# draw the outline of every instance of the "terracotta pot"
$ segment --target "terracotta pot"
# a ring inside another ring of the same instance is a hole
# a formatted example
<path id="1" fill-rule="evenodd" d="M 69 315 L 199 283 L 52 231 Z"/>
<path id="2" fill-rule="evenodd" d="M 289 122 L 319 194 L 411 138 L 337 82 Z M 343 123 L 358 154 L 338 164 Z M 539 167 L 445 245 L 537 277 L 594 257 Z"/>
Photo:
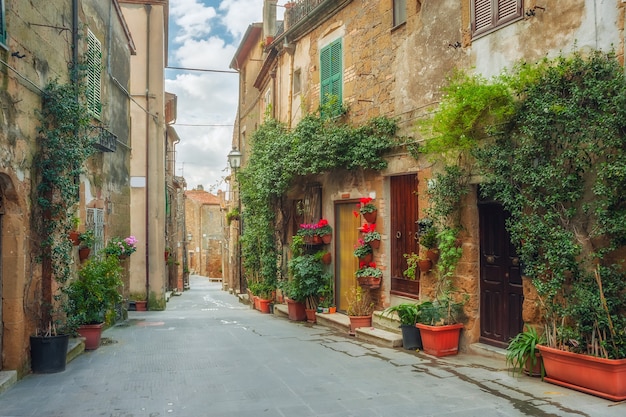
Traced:
<path id="1" fill-rule="evenodd" d="M 321 237 L 324 244 L 330 244 L 332 240 L 332 234 L 327 234 Z"/>
<path id="2" fill-rule="evenodd" d="M 138 311 L 147 311 L 147 301 L 142 300 L 140 301 L 135 301 L 135 310 Z"/>
<path id="3" fill-rule="evenodd" d="M 80 336 L 85 338 L 85 350 L 93 350 L 97 349 L 100 345 L 103 323 L 98 324 L 82 325 L 78 327 L 78 332 Z"/>
<path id="4" fill-rule="evenodd" d="M 369 316 L 349 316 L 350 322 L 350 333 L 353 334 L 357 328 L 364 327 L 371 327 L 372 325 L 372 315 L 367 315 Z"/>
<path id="5" fill-rule="evenodd" d="M 542 357 L 546 375 L 544 381 L 614 401 L 621 401 L 626 400 L 626 359 L 613 360 L 568 352 L 545 346 L 537 345 Z"/>
<path id="6" fill-rule="evenodd" d="M 262 313 L 269 314 L 270 312 L 270 301 L 272 300 L 259 298 L 258 301 L 258 310 Z"/>
<path id="7" fill-rule="evenodd" d="M 434 265 L 439 259 L 440 255 L 440 251 L 437 249 L 428 249 L 426 252 L 426 257 L 430 260 L 431 260 Z"/>
<path id="8" fill-rule="evenodd" d="M 357 277 L 357 281 L 359 285 L 373 289 L 379 288 L 382 278 L 378 277 Z"/>
<path id="9" fill-rule="evenodd" d="M 254 309 L 259 310 L 259 297 L 257 296 L 253 296 L 253 307 Z"/>
<path id="10" fill-rule="evenodd" d="M 307 322 L 312 323 L 316 323 L 316 315 L 317 309 L 305 309 L 306 318 Z"/>
<path id="11" fill-rule="evenodd" d="M 296 321 L 302 321 L 306 320 L 306 316 L 305 307 L 303 303 L 294 301 L 294 300 L 287 299 L 288 311 L 288 316 L 289 320 Z"/>
<path id="12" fill-rule="evenodd" d="M 75 246 L 79 245 L 80 241 L 79 235 L 80 237 L 80 235 L 78 231 L 70 231 L 69 234 L 69 238 L 72 242 L 74 246 Z"/>
<path id="13" fill-rule="evenodd" d="M 429 259 L 418 260 L 418 266 L 421 272 L 427 272 L 431 270 L 432 266 L 432 261 Z"/>
<path id="14" fill-rule="evenodd" d="M 79 252 L 79 257 L 80 261 L 83 261 L 87 259 L 90 253 L 90 248 L 79 248 L 78 254 Z"/>
<path id="15" fill-rule="evenodd" d="M 373 254 L 368 254 L 363 257 L 361 257 L 359 258 L 359 262 L 363 262 L 367 264 L 371 263 L 373 259 Z"/>
<path id="16" fill-rule="evenodd" d="M 321 259 L 321 261 L 326 265 L 330 265 L 330 264 L 332 260 L 332 256 L 330 252 L 325 252 Z"/>
<path id="17" fill-rule="evenodd" d="M 369 213 L 363 213 L 363 217 L 367 222 L 371 224 L 375 224 L 376 222 L 377 214 L 377 210 L 374 211 Z"/>
<path id="18" fill-rule="evenodd" d="M 417 323 L 416 326 L 420 331 L 421 338 L 424 352 L 438 357 L 456 355 L 458 351 L 460 332 L 463 327 L 462 323 L 440 326 L 433 326 Z"/>
<path id="19" fill-rule="evenodd" d="M 169 253 L 170 252 L 166 251 L 164 253 L 164 259 L 167 263 L 167 261 L 169 257 Z"/>
<path id="20" fill-rule="evenodd" d="M 118 258 L 119 260 L 123 260 L 127 259 L 128 256 L 125 254 L 120 254 L 119 256 L 118 254 Z"/>
<path id="21" fill-rule="evenodd" d="M 336 313 L 336 306 L 333 306 L 329 307 L 329 312 L 327 313 L 332 314 Z"/>
<path id="22" fill-rule="evenodd" d="M 312 244 L 317 245 L 319 245 L 323 243 L 322 238 L 318 235 L 314 235 L 312 238 Z"/>
<path id="23" fill-rule="evenodd" d="M 542 356 L 541 358 L 540 352 L 535 352 L 535 363 L 533 367 L 530 357 L 526 360 L 524 367 L 524 373 L 532 377 L 537 377 L 541 376 L 542 360 Z"/>
<path id="24" fill-rule="evenodd" d="M 379 249 L 381 242 L 379 239 L 378 239 L 368 242 L 368 243 L 374 250 Z"/>

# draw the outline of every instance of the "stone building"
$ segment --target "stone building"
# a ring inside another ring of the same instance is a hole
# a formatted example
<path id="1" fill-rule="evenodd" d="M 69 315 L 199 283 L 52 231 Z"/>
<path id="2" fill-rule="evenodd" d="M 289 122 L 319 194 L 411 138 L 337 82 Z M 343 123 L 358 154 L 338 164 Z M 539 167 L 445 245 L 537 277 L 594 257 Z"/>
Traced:
<path id="1" fill-rule="evenodd" d="M 42 94 L 46 85 L 54 80 L 63 85 L 72 82 L 70 69 L 80 62 L 86 63 L 89 74 L 86 83 L 91 129 L 97 152 L 85 163 L 85 172 L 80 177 L 80 199 L 72 214 L 80 219 L 79 230 L 92 229 L 97 240 L 92 249 L 99 250 L 109 237 L 130 234 L 130 202 L 129 198 L 130 140 L 129 110 L 130 102 L 130 56 L 135 53 L 135 45 L 117 1 L 49 1 L 36 4 L 15 0 L 4 0 L 0 5 L 0 101 L 3 109 L 0 118 L 0 370 L 12 370 L 21 375 L 29 371 L 29 336 L 34 334 L 41 312 L 37 305 L 51 303 L 55 285 L 50 273 L 46 273 L 37 258 L 41 245 L 41 234 L 34 216 L 37 181 L 34 160 L 39 148 L 38 131 L 40 123 L 36 112 L 42 108 Z M 75 264 L 78 264 L 77 249 L 74 249 Z"/>
<path id="2" fill-rule="evenodd" d="M 335 94 L 348 109 L 344 116 L 347 124 L 362 125 L 374 116 L 386 116 L 398 121 L 401 135 L 420 143 L 415 122 L 429 116 L 441 98 L 440 89 L 454 69 L 465 69 L 489 78 L 521 60 L 532 62 L 576 50 L 615 50 L 620 60 L 624 62 L 624 16 L 626 5 L 622 0 L 563 0 L 557 4 L 527 0 L 448 0 L 438 1 L 298 0 L 286 4 L 284 22 L 276 21 L 276 0 L 264 0 L 263 22 L 250 25 L 230 66 L 240 72 L 239 110 L 233 137 L 233 147 L 242 150 L 244 167 L 249 154 L 248 139 L 268 115 L 292 128 L 307 114 L 315 112 L 324 99 L 324 92 Z M 382 233 L 382 245 L 374 258 L 385 274 L 377 302 L 381 308 L 407 300 L 423 299 L 432 294 L 433 284 L 428 273 L 413 282 L 402 276 L 407 264 L 402 254 L 418 251 L 416 222 L 425 216 L 427 186 L 436 166 L 400 148 L 388 156 L 388 167 L 380 172 L 349 171 L 304 178 L 288 192 L 293 203 L 315 201 L 308 214 L 314 220 L 326 217 L 336 232 L 354 239 L 331 243 L 337 310 L 346 310 L 345 289 L 354 285 L 356 267 L 352 251 L 360 223 L 351 213 L 361 197 L 373 197 L 378 208 L 377 230 Z M 502 207 L 496 203 L 479 201 L 477 179 L 464 201 L 461 215 L 463 256 L 455 273 L 455 285 L 469 296 L 464 308 L 468 317 L 463 334 L 462 347 L 480 341 L 502 347 L 522 328 L 522 306 L 529 289 L 524 285 L 515 254 L 509 254 Z M 296 229 L 286 230 L 284 246 Z M 494 259 L 499 261 L 489 265 L 490 275 L 486 275 L 484 266 Z M 236 234 L 232 234 L 231 247 L 236 244 Z"/>
<path id="3" fill-rule="evenodd" d="M 185 191 L 185 224 L 187 236 L 187 260 L 190 273 L 201 275 L 218 280 L 222 280 L 224 269 L 222 256 L 224 249 L 224 241 L 225 217 L 222 203 L 223 193 L 220 189 L 217 196 L 201 189 Z"/>

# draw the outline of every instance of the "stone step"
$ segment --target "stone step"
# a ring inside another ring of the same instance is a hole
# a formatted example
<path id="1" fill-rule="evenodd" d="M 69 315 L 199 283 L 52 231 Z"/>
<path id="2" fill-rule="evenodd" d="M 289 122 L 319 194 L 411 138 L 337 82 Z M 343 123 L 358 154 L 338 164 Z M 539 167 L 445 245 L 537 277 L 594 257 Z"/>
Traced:
<path id="1" fill-rule="evenodd" d="M 401 334 L 374 326 L 375 327 L 359 328 L 356 329 L 355 336 L 360 339 L 388 347 L 395 347 L 402 346 L 402 338 Z M 348 334 L 350 329 L 350 320 L 347 315 L 340 313 L 327 314 L 323 313 L 316 313 L 316 318 L 317 324 L 323 325 Z M 274 304 L 274 314 L 277 316 L 288 318 L 288 308 L 286 304 Z"/>

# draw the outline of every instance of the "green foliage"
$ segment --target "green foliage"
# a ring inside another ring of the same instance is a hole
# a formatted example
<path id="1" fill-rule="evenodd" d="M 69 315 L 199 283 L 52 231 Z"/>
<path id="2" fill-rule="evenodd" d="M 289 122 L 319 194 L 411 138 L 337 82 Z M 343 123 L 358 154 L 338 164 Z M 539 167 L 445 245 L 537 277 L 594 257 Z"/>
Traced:
<path id="1" fill-rule="evenodd" d="M 460 215 L 462 199 L 469 191 L 468 182 L 470 175 L 466 168 L 456 165 L 445 165 L 442 172 L 435 173 L 432 180 L 432 186 L 428 187 L 429 206 L 426 210 L 428 214 L 434 221 L 436 226 L 443 227 L 447 226 L 458 227 L 460 223 Z"/>
<path id="2" fill-rule="evenodd" d="M 372 263 L 368 265 L 365 265 L 357 270 L 355 273 L 355 277 L 367 277 L 382 278 L 383 273 L 380 269 L 374 266 L 371 265 L 374 263 Z"/>
<path id="3" fill-rule="evenodd" d="M 396 122 L 383 117 L 373 118 L 364 126 L 354 127 L 342 123 L 337 119 L 330 119 L 315 115 L 308 115 L 291 131 L 275 120 L 267 119 L 251 137 L 252 151 L 247 165 L 239 174 L 239 178 L 245 225 L 241 241 L 243 261 L 247 273 L 264 277 L 276 276 L 278 255 L 275 239 L 279 227 L 276 223 L 275 213 L 281 209 L 287 189 L 303 176 L 318 174 L 334 170 L 381 169 L 386 167 L 385 153 L 395 145 Z"/>
<path id="4" fill-rule="evenodd" d="M 464 302 L 456 302 L 448 295 L 442 296 L 432 301 L 427 301 L 420 304 L 420 313 L 418 316 L 418 322 L 424 324 L 434 326 L 446 325 L 451 324 L 455 324 L 463 321 L 464 317 L 463 306 Z"/>
<path id="5" fill-rule="evenodd" d="M 594 333 L 608 336 L 612 333 L 606 320 L 597 319 L 598 331 L 593 330 L 583 312 L 597 316 L 597 311 L 579 306 L 602 306 L 600 289 L 605 279 L 612 281 L 611 275 L 600 269 L 599 280 L 594 283 L 596 264 L 605 269 L 618 248 L 626 243 L 626 197 L 623 192 L 626 182 L 626 85 L 621 65 L 613 53 L 593 51 L 586 58 L 577 53 L 567 57 L 563 56 L 534 65 L 522 63 L 504 77 L 517 97 L 516 110 L 501 135 L 488 146 L 478 148 L 474 153 L 485 179 L 482 189 L 485 195 L 502 203 L 510 215 L 507 226 L 524 266 L 524 273 L 532 278 L 546 311 L 551 345 L 560 346 L 569 343 L 580 346 L 583 351 Z M 617 346 L 607 351 L 608 356 L 624 357 L 623 322 L 621 327 L 605 344 Z M 613 311 L 626 310 L 623 294 L 607 294 L 607 304 L 616 306 Z"/>
<path id="6" fill-rule="evenodd" d="M 363 241 L 360 241 L 358 246 L 356 246 L 353 252 L 354 256 L 358 258 L 362 258 L 368 255 L 373 253 L 373 250 L 371 246 Z"/>
<path id="7" fill-rule="evenodd" d="M 352 316 L 368 316 L 372 314 L 375 308 L 375 304 L 372 299 L 369 290 L 363 288 L 359 286 L 351 288 L 347 295 L 347 299 L 348 307 L 346 311 L 347 315 Z"/>
<path id="8" fill-rule="evenodd" d="M 104 322 L 107 311 L 123 300 L 119 290 L 123 283 L 121 279 L 122 269 L 117 258 L 112 255 L 101 259 L 89 259 L 78 272 L 79 277 L 64 288 L 64 292 L 67 297 L 66 310 L 68 321 L 68 326 L 77 326 L 83 324 L 95 324 Z"/>
<path id="9" fill-rule="evenodd" d="M 401 325 L 414 325 L 417 321 L 420 311 L 421 306 L 416 303 L 402 303 L 388 308 L 383 312 L 383 316 L 390 316 L 395 313 L 397 314 L 400 321 Z"/>
<path id="10" fill-rule="evenodd" d="M 79 235 L 79 240 L 81 249 L 82 248 L 91 248 L 93 245 L 95 241 L 95 236 L 94 231 L 90 229 L 91 230 L 87 230 Z"/>
<path id="11" fill-rule="evenodd" d="M 527 325 L 525 325 L 526 330 L 512 338 L 508 345 L 506 355 L 506 364 L 512 366 L 513 374 L 521 374 L 528 361 L 530 370 L 532 370 L 537 362 L 536 352 L 537 354 L 536 344 L 545 344 L 546 340 L 543 335 L 539 335 L 535 327 Z"/>
<path id="12" fill-rule="evenodd" d="M 233 209 L 229 211 L 226 215 L 227 224 L 230 225 L 233 220 L 239 220 L 240 216 L 240 213 L 239 208 L 233 208 Z"/>
<path id="13" fill-rule="evenodd" d="M 294 256 L 288 263 L 289 271 L 292 277 L 291 281 L 293 286 L 291 289 L 294 292 L 289 297 L 296 301 L 305 302 L 307 308 L 316 308 L 320 291 L 323 289 L 328 279 L 329 274 L 324 271 L 324 266 L 321 260 L 322 251 L 312 255 L 308 254 L 302 254 L 298 256 Z"/>
<path id="14" fill-rule="evenodd" d="M 403 271 L 403 275 L 412 280 L 416 279 L 418 275 L 418 263 L 422 258 L 418 254 L 414 253 L 404 254 L 403 255 L 407 262 L 407 270 Z"/>
<path id="15" fill-rule="evenodd" d="M 437 239 L 439 242 L 439 252 L 440 256 L 436 266 L 438 277 L 438 284 L 437 293 L 443 294 L 451 290 L 451 279 L 454 273 L 456 266 L 462 255 L 462 248 L 459 244 L 458 239 L 458 229 L 445 228 L 437 234 Z"/>

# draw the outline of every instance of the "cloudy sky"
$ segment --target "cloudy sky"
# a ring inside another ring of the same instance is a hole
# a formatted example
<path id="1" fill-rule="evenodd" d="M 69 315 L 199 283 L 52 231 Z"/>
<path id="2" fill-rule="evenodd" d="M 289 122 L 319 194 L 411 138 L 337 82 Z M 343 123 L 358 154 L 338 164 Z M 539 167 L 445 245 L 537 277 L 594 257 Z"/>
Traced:
<path id="1" fill-rule="evenodd" d="M 234 121 L 237 109 L 238 73 L 207 72 L 166 69 L 166 90 L 178 96 L 178 115 L 175 128 L 181 140 L 177 146 L 176 175 L 185 177 L 189 190 L 201 185 L 206 190 L 214 193 L 219 189 L 226 189 L 223 179 L 228 173 L 227 155 L 231 148 Z M 170 0 L 169 55 L 168 66 L 185 68 L 230 71 L 229 65 L 249 24 L 261 21 L 263 0 Z M 280 7 L 278 13 L 282 15 Z"/>

